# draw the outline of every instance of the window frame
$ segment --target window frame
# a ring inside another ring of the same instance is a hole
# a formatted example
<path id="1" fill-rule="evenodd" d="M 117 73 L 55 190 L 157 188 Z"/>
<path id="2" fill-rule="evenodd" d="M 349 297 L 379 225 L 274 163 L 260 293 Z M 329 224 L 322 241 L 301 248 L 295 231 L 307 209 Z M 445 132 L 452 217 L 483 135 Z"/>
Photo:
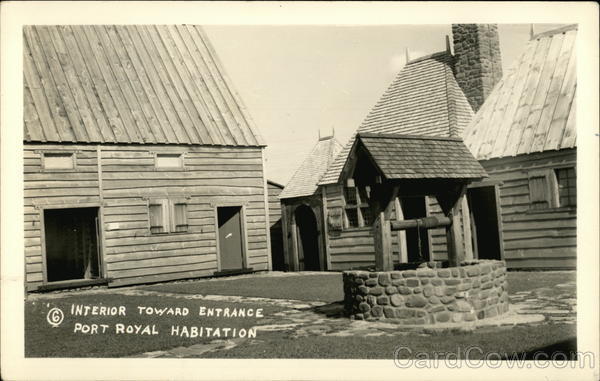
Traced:
<path id="1" fill-rule="evenodd" d="M 560 167 L 554 168 L 554 173 L 556 178 L 557 188 L 557 204 L 559 208 L 577 208 L 577 173 L 576 166 L 571 166 L 569 167 Z M 568 184 L 566 188 L 561 186 L 560 181 L 559 171 L 564 171 L 568 173 L 571 169 L 573 172 L 573 177 L 566 176 L 566 179 Z M 565 196 L 568 200 L 566 205 L 561 205 L 561 199 Z M 565 195 L 561 194 L 561 189 L 566 189 L 567 194 Z M 574 197 L 576 203 L 572 204 L 570 200 Z M 571 182 L 575 183 L 571 187 Z M 575 191 L 571 192 L 572 188 Z"/>
<path id="2" fill-rule="evenodd" d="M 370 205 L 368 201 L 363 201 L 360 194 L 360 188 L 364 188 L 366 192 L 370 193 L 372 189 L 367 190 L 368 185 L 362 186 L 356 186 L 354 179 L 351 178 L 346 180 L 346 182 L 342 188 L 342 197 L 344 205 L 343 210 L 343 230 L 352 230 L 369 228 L 374 221 L 370 221 L 367 225 L 365 222 L 365 218 L 363 214 L 363 208 L 370 208 Z M 354 188 L 356 204 L 350 204 L 349 205 L 346 194 L 348 188 Z M 352 210 L 356 211 L 357 217 L 357 226 L 351 226 L 348 216 L 348 210 Z"/>
<path id="3" fill-rule="evenodd" d="M 190 198 L 152 198 L 148 199 L 147 207 L 148 211 L 148 235 L 151 236 L 175 234 L 184 234 L 190 232 L 189 217 L 188 207 Z M 162 212 L 162 223 L 163 231 L 157 232 L 153 232 L 151 208 L 154 205 L 160 205 Z M 176 221 L 175 214 L 176 212 L 175 205 L 181 205 L 181 204 L 185 205 L 184 209 L 183 220 L 185 221 L 185 225 L 175 225 Z M 185 230 L 177 231 L 177 226 L 185 226 Z"/>
<path id="4" fill-rule="evenodd" d="M 575 165 L 566 165 L 540 169 L 534 169 L 527 171 L 529 206 L 527 213 L 543 213 L 564 210 L 575 210 L 577 205 L 560 205 L 560 188 L 558 182 L 558 178 L 557 171 L 564 170 L 573 169 L 575 174 L 575 196 L 577 191 L 576 182 L 577 174 Z M 544 189 L 544 199 L 540 201 L 532 187 L 532 183 L 533 179 L 543 179 L 543 184 L 538 189 Z M 547 206 L 543 207 L 534 207 L 534 203 L 540 203 L 542 202 L 546 202 Z"/>
<path id="5" fill-rule="evenodd" d="M 73 172 L 77 171 L 77 151 L 66 151 L 51 150 L 47 151 L 40 151 L 41 157 L 41 170 L 45 172 Z M 47 167 L 47 161 L 49 156 L 61 156 L 63 155 L 65 156 L 70 155 L 72 162 L 72 168 L 51 168 Z"/>
<path id="6" fill-rule="evenodd" d="M 185 162 L 185 152 L 154 152 L 154 169 L 157 171 L 181 171 L 186 169 Z M 161 156 L 164 157 L 178 157 L 180 165 L 178 166 L 171 166 L 167 167 L 163 166 L 159 166 L 158 162 Z"/>

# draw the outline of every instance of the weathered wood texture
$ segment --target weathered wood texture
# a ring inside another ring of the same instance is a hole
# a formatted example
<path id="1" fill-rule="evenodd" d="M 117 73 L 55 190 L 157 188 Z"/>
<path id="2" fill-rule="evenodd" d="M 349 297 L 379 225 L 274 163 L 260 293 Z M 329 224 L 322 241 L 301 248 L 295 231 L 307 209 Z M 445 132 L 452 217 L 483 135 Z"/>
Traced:
<path id="1" fill-rule="evenodd" d="M 329 247 L 332 266 L 332 270 L 340 270 L 371 267 L 375 265 L 374 248 L 374 242 L 371 226 L 362 228 L 330 231 L 329 236 Z M 448 260 L 447 251 L 446 231 L 443 227 L 430 229 L 423 233 L 429 236 L 431 259 L 438 261 Z M 343 207 L 343 201 L 341 195 L 341 185 L 327 185 L 326 190 L 328 210 Z M 435 217 L 442 217 L 443 213 L 435 197 L 426 197 L 428 215 Z M 399 262 L 400 248 L 399 242 L 401 237 L 397 234 L 392 234 L 392 248 L 394 264 Z M 458 231 L 463 232 L 462 213 L 459 218 L 461 228 Z M 392 221 L 397 219 L 393 210 L 390 217 Z M 465 240 L 461 232 L 460 239 Z"/>
<path id="2" fill-rule="evenodd" d="M 41 232 L 42 222 L 39 207 L 67 204 L 73 206 L 80 204 L 100 204 L 97 169 L 97 156 L 95 146 L 72 146 L 67 149 L 62 146 L 50 146 L 53 152 L 65 151 L 70 152 L 77 151 L 76 158 L 77 171 L 49 172 L 42 170 L 42 158 L 40 153 L 36 151 L 40 146 L 26 146 L 24 152 L 24 231 L 26 279 L 28 288 L 34 288 L 43 283 L 43 265 Z"/>
<path id="3" fill-rule="evenodd" d="M 268 261 L 261 148 L 236 148 L 188 146 L 138 146 L 116 145 L 101 147 L 104 229 L 105 246 L 103 250 L 108 276 L 114 279 L 112 285 L 119 285 L 211 275 L 217 268 L 217 260 L 214 203 L 246 205 L 247 265 L 255 270 L 267 270 Z M 42 263 L 40 221 L 40 211 L 34 205 L 63 205 L 71 207 L 81 203 L 100 203 L 99 195 L 96 146 L 37 145 L 26 144 L 24 153 L 25 161 L 25 249 L 27 265 L 27 280 L 30 290 L 42 283 Z M 189 232 L 164 235 L 149 235 L 148 198 L 176 198 L 189 197 L 187 209 Z M 77 150 L 77 172 L 48 172 L 41 169 L 40 150 Z M 184 153 L 185 169 L 155 170 L 154 163 L 154 152 Z"/>
<path id="4" fill-rule="evenodd" d="M 561 167 L 576 166 L 576 148 L 518 156 L 513 158 L 506 158 L 480 161 L 492 178 L 504 182 L 500 187 L 500 200 L 502 216 L 505 259 L 509 268 L 576 268 L 576 207 L 570 207 L 540 210 L 536 210 L 531 208 L 528 181 L 528 171 Z"/>
<path id="5" fill-rule="evenodd" d="M 575 119 L 576 88 L 577 84 L 576 71 L 576 47 L 577 25 L 568 27 L 534 37 L 528 44 L 524 52 L 499 82 L 473 120 L 465 129 L 463 136 L 466 144 L 477 159 L 482 160 L 553 150 L 572 148 L 576 146 L 576 124 L 568 121 Z"/>
<path id="6" fill-rule="evenodd" d="M 282 190 L 283 186 L 268 180 L 267 184 L 268 190 L 269 225 L 270 227 L 271 251 L 271 255 L 273 266 L 273 270 L 284 270 L 284 262 L 282 220 L 282 213 L 280 201 L 278 197 Z"/>
<path id="7" fill-rule="evenodd" d="M 319 179 L 321 178 L 331 163 L 342 148 L 341 144 L 332 136 L 328 136 L 320 139 L 305 159 L 294 173 L 281 194 L 279 198 L 284 199 L 313 195 L 317 191 Z"/>
<path id="8" fill-rule="evenodd" d="M 368 227 L 340 230 L 329 230 L 328 240 L 331 265 L 331 270 L 342 270 L 364 268 L 375 266 L 375 248 L 372 227 Z M 336 184 L 325 186 L 325 191 L 327 202 L 328 213 L 332 213 L 334 209 L 343 207 L 341 185 Z M 399 263 L 399 254 L 398 235 L 393 234 L 391 238 L 392 244 L 392 256 L 394 263 Z M 390 215 L 391 220 L 395 220 L 395 214 L 393 210 Z"/>
<path id="9" fill-rule="evenodd" d="M 373 161 L 386 179 L 479 179 L 488 176 L 469 151 L 460 138 L 448 137 L 435 137 L 381 133 L 359 133 L 358 143 L 363 145 Z M 349 155 L 355 155 L 358 147 L 353 147 Z"/>
<path id="10" fill-rule="evenodd" d="M 169 26 L 149 25 L 81 25 L 43 26 L 24 26 L 24 87 L 25 109 L 24 140 L 31 142 L 144 143 L 260 146 L 264 144 L 245 108 L 231 85 L 208 40 L 199 26 L 187 25 Z"/>

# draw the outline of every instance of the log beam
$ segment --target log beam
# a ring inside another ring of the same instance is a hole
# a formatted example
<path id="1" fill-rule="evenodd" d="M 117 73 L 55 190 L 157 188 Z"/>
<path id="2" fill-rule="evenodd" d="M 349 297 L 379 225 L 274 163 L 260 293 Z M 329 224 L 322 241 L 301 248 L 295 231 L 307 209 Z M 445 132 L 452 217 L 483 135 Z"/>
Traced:
<path id="1" fill-rule="evenodd" d="M 391 222 L 391 230 L 396 231 L 400 230 L 404 230 L 412 228 L 417 228 L 430 229 L 448 226 L 452 224 L 452 220 L 448 217 L 441 217 L 431 216 L 422 218 L 397 221 Z"/>

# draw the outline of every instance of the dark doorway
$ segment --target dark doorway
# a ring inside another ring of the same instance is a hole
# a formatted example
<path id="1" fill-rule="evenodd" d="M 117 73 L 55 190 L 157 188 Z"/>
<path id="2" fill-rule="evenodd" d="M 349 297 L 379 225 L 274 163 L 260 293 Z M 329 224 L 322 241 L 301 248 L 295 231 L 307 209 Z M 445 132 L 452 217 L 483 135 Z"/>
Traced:
<path id="1" fill-rule="evenodd" d="M 241 206 L 233 207 L 217 207 L 219 236 L 219 250 L 221 271 L 236 270 L 240 270 L 244 268 L 243 253 L 243 235 L 241 215 Z"/>
<path id="2" fill-rule="evenodd" d="M 301 205 L 296 210 L 294 214 L 297 232 L 299 271 L 321 271 L 319 249 L 319 245 L 318 241 L 319 237 L 316 218 L 311 208 L 305 205 Z"/>
<path id="3" fill-rule="evenodd" d="M 414 228 L 406 230 L 407 251 L 408 257 L 408 262 L 417 262 L 428 261 L 430 257 L 429 246 L 429 240 L 427 230 Z M 422 218 L 427 216 L 426 201 L 425 197 L 421 196 L 417 197 L 403 197 L 400 199 L 403 213 L 406 220 L 411 219 Z"/>
<path id="4" fill-rule="evenodd" d="M 483 186 L 468 189 L 467 196 L 470 211 L 472 236 L 474 251 L 474 257 L 481 259 L 502 259 L 502 253 L 497 198 L 495 186 Z"/>
<path id="5" fill-rule="evenodd" d="M 71 208 L 67 209 L 48 209 L 44 211 L 45 246 L 47 278 L 48 282 L 82 279 L 96 279 L 100 277 L 97 219 L 98 215 L 98 208 Z"/>

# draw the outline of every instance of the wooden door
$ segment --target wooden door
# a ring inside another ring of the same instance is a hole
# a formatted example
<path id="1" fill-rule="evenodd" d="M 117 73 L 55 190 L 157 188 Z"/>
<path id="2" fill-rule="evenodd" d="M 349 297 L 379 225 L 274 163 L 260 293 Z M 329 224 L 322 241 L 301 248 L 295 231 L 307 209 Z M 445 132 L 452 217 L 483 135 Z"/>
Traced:
<path id="1" fill-rule="evenodd" d="M 241 207 L 217 207 L 219 238 L 219 250 L 221 271 L 244 269 L 243 250 L 243 235 L 241 215 Z"/>

